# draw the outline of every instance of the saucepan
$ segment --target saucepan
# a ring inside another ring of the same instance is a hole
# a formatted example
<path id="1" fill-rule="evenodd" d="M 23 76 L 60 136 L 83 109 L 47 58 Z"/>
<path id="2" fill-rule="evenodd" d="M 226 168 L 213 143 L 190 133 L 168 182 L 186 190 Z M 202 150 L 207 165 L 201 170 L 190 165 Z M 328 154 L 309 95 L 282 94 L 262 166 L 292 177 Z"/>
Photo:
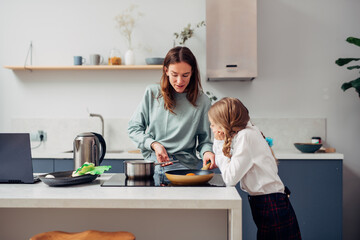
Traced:
<path id="1" fill-rule="evenodd" d="M 205 184 L 214 177 L 214 172 L 210 170 L 185 169 L 187 170 L 176 170 L 166 171 L 165 174 L 168 179 L 172 184 L 177 185 L 201 185 Z"/>
<path id="2" fill-rule="evenodd" d="M 124 161 L 124 170 L 125 174 L 128 179 L 144 179 L 153 177 L 154 173 L 155 166 L 158 165 L 165 164 L 146 160 L 126 160 L 128 161 Z M 174 160 L 173 163 L 178 162 L 178 160 Z"/>

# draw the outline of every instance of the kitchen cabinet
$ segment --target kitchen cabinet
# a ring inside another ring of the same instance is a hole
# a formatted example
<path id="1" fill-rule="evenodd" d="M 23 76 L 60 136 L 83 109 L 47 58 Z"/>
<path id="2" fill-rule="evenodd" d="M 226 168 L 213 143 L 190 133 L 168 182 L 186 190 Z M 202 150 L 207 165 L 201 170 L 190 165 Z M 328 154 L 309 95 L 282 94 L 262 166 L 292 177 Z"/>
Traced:
<path id="1" fill-rule="evenodd" d="M 73 161 L 73 159 L 46 159 L 42 158 L 36 159 L 38 158 L 33 158 L 32 162 L 33 166 L 33 172 L 36 173 L 47 173 L 61 171 L 66 171 L 73 170 L 74 166 Z"/>
<path id="2" fill-rule="evenodd" d="M 304 239 L 318 239 L 337 240 L 342 239 L 342 160 L 327 159 L 315 160 L 305 160 L 283 159 L 279 161 L 279 175 L 283 182 L 290 189 L 291 193 L 290 200 L 297 216 L 303 240 Z M 243 239 L 256 240 L 256 227 L 252 218 L 250 207 L 247 198 L 247 194 L 240 190 L 239 183 L 236 187 L 243 201 Z"/>
<path id="3" fill-rule="evenodd" d="M 66 171 L 73 170 L 74 168 L 74 163 L 73 159 L 54 159 L 54 172 L 62 171 Z"/>
<path id="4" fill-rule="evenodd" d="M 104 159 L 101 165 L 108 166 L 112 166 L 112 168 L 106 173 L 124 173 L 124 167 L 123 162 L 126 160 L 116 159 Z"/>
<path id="5" fill-rule="evenodd" d="M 279 159 L 279 176 L 287 187 L 292 191 L 290 199 L 296 213 L 301 231 L 303 239 L 342 239 L 342 159 L 326 159 L 326 156 L 338 158 L 338 155 L 314 154 L 299 154 L 305 159 L 300 159 L 296 154 L 297 159 Z M 43 172 L 64 171 L 73 169 L 73 159 L 33 159 L 34 172 Z M 243 239 L 256 239 L 256 227 L 252 218 L 250 207 L 247 198 L 247 194 L 241 190 L 238 183 L 235 187 L 243 200 L 244 198 L 242 210 L 243 220 L 242 226 L 243 232 Z M 124 173 L 123 162 L 126 159 L 104 159 L 102 165 L 111 165 L 112 169 L 108 173 Z M 36 171 L 42 169 L 49 171 Z M 219 173 L 218 168 L 214 172 Z M 283 155 L 290 157 L 293 155 Z M 311 157 L 317 158 L 319 159 L 311 159 Z M 201 168 L 201 162 L 198 167 Z"/>
<path id="6" fill-rule="evenodd" d="M 51 159 L 34 159 L 32 160 L 33 166 L 33 172 L 36 173 L 45 173 L 54 172 L 54 161 Z"/>
<path id="7" fill-rule="evenodd" d="M 46 173 L 62 171 L 69 171 L 74 169 L 74 164 L 73 159 L 33 159 L 33 172 L 36 173 Z M 123 163 L 126 159 L 104 159 L 101 165 L 109 165 L 113 167 L 106 173 L 124 173 L 124 168 Z"/>
<path id="8" fill-rule="evenodd" d="M 257 0 L 206 0 L 206 72 L 208 81 L 222 81 L 226 80 L 239 81 L 246 81 L 253 80 L 257 75 Z"/>
<path id="9" fill-rule="evenodd" d="M 7 65 L 3 67 L 14 71 L 17 70 L 153 70 L 162 69 L 162 65 L 93 65 L 71 66 L 11 66 Z"/>

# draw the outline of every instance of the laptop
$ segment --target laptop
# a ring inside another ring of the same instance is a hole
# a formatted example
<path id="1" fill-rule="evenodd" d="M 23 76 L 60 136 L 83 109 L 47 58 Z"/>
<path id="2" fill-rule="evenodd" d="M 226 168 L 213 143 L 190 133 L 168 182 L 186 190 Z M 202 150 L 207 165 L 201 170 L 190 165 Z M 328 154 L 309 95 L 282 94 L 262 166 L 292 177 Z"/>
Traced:
<path id="1" fill-rule="evenodd" d="M 39 181 L 38 177 L 34 177 L 33 170 L 31 152 L 30 137 L 30 133 L 0 133 L 0 183 L 34 183 Z"/>

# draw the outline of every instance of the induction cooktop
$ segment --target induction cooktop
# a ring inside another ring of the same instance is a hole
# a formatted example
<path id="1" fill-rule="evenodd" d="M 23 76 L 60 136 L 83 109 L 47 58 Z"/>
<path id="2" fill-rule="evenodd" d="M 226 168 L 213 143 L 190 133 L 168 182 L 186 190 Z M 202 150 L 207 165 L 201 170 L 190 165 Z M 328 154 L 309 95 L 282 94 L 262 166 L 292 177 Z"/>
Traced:
<path id="1" fill-rule="evenodd" d="M 103 187 L 178 187 L 178 185 L 174 185 L 168 180 L 164 174 L 154 174 L 153 178 L 143 179 L 127 179 L 124 173 L 117 173 L 119 174 L 114 174 L 111 178 L 105 181 L 100 185 Z M 191 185 L 192 187 L 196 186 L 197 187 L 224 187 L 226 186 L 221 176 L 221 174 L 214 174 L 213 178 L 208 182 L 206 184 L 196 185 Z"/>

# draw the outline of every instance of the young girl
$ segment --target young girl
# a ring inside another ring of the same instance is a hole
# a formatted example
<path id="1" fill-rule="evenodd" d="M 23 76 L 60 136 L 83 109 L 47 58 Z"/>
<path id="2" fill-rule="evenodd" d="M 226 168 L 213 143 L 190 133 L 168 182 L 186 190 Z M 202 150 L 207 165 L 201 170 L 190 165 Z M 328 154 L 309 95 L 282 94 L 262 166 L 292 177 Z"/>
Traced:
<path id="1" fill-rule="evenodd" d="M 247 109 L 237 98 L 223 98 L 210 107 L 208 114 L 211 128 L 214 134 L 214 143 L 213 148 L 215 155 L 215 162 L 222 174 L 223 179 L 227 186 L 234 186 L 240 181 L 241 189 L 245 191 L 249 194 L 249 201 L 254 221 L 258 229 L 257 235 L 257 239 L 301 239 L 301 236 L 296 216 L 288 197 L 290 193 L 279 178 L 276 160 L 268 144 L 259 129 L 251 124 L 249 114 Z"/>

